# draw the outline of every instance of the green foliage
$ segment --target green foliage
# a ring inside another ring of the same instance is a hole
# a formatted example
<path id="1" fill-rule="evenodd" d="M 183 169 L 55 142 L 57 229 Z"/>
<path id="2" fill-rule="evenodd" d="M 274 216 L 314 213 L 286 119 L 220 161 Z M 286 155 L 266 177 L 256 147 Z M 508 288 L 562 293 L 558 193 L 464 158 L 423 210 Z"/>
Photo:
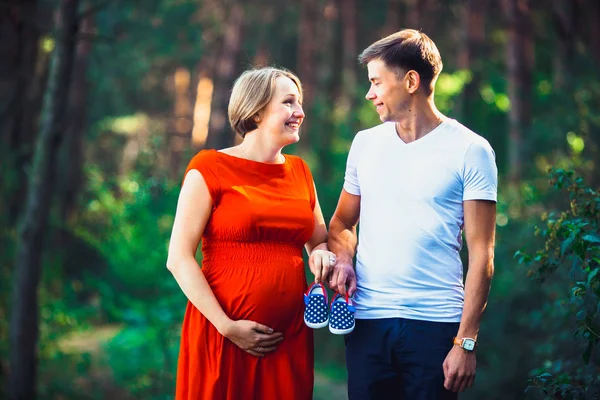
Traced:
<path id="1" fill-rule="evenodd" d="M 174 391 L 174 384 L 179 346 L 181 313 L 173 313 L 173 308 L 182 308 L 180 297 L 176 296 L 177 304 L 169 304 L 169 299 L 161 299 L 156 304 L 142 303 L 135 309 L 127 310 L 127 327 L 120 332 L 105 346 L 107 361 L 114 376 L 115 384 L 138 398 L 151 399 L 170 399 Z"/>
<path id="2" fill-rule="evenodd" d="M 62 397 L 72 399 L 80 399 L 84 398 L 92 400 L 100 400 L 101 396 L 95 395 L 96 390 L 91 387 L 83 378 L 91 373 L 91 354 L 85 351 L 81 352 L 71 353 L 64 352 L 57 349 L 50 357 L 43 358 L 40 363 L 40 369 L 39 374 L 44 378 L 39 386 L 39 397 L 43 399 L 50 399 Z"/>
<path id="3" fill-rule="evenodd" d="M 208 29 L 209 21 L 201 25 L 200 21 L 207 17 L 202 16 L 198 4 L 192 1 L 143 0 L 108 2 L 100 8 L 101 12 L 95 15 L 96 32 L 101 39 L 93 46 L 91 58 L 94 62 L 89 71 L 89 80 L 93 87 L 89 97 L 94 105 L 88 109 L 91 121 L 100 120 L 107 116 L 134 114 L 140 110 L 152 110 L 162 112 L 170 107 L 170 98 L 164 94 L 164 77 L 178 67 L 183 66 L 191 69 L 204 54 L 204 41 L 201 36 Z"/>
<path id="4" fill-rule="evenodd" d="M 121 288 L 127 288 L 126 295 L 143 297 L 171 291 L 176 285 L 170 276 L 165 266 L 168 241 L 174 216 L 174 208 L 179 189 L 176 185 L 154 178 L 146 178 L 139 175 L 134 175 L 116 180 L 105 180 L 100 171 L 90 165 L 89 172 L 89 201 L 75 228 L 75 232 L 93 246 L 104 256 L 108 266 L 106 277 L 112 282 L 118 282 L 118 287 L 101 289 L 109 291 L 105 296 L 113 301 L 117 301 L 123 293 Z"/>
<path id="5" fill-rule="evenodd" d="M 186 300 L 165 265 L 169 237 L 180 185 L 155 172 L 153 166 L 154 154 L 161 141 L 155 141 L 139 154 L 134 174 L 114 175 L 110 166 L 90 163 L 86 166 L 87 182 L 76 217 L 67 222 L 54 216 L 47 239 L 49 250 L 44 258 L 43 275 L 40 286 L 39 395 L 41 399 L 65 398 L 94 400 L 114 397 L 126 399 L 130 398 L 161 399 L 172 398 L 179 346 L 180 328 Z M 0 233 L 1 286 L 0 307 L 0 357 L 5 360 L 8 355 L 8 317 L 11 268 L 14 246 L 15 229 L 3 229 Z M 7 215 L 3 213 L 0 217 L 1 226 L 8 227 Z"/>
<path id="6" fill-rule="evenodd" d="M 580 387 L 574 386 L 571 377 L 565 374 L 559 376 L 555 376 L 549 373 L 544 373 L 530 380 L 529 384 L 525 390 L 525 396 L 529 399 L 562 399 L 567 400 L 583 399 L 585 395 L 585 391 Z"/>
<path id="7" fill-rule="evenodd" d="M 582 398 L 590 386 L 594 387 L 598 379 L 597 368 L 600 364 L 600 354 L 597 349 L 600 338 L 600 278 L 598 274 L 600 266 L 600 194 L 597 190 L 586 186 L 581 178 L 576 177 L 573 171 L 551 170 L 551 185 L 568 199 L 563 205 L 563 210 L 559 212 L 552 212 L 543 216 L 544 226 L 535 228 L 535 233 L 544 239 L 544 245 L 533 256 L 519 250 L 515 255 L 519 263 L 531 266 L 527 275 L 540 282 L 546 282 L 552 275 L 566 272 L 570 279 L 570 294 L 561 304 L 566 312 L 562 315 L 570 322 L 569 328 L 577 342 L 573 344 L 579 351 L 577 357 L 569 357 L 568 353 L 555 352 L 556 359 L 552 373 L 548 372 L 541 373 L 530 381 L 527 393 L 536 393 L 540 391 L 549 396 L 559 396 L 576 399 Z M 550 315 L 556 316 L 560 311 Z M 547 367 L 553 366 L 551 361 Z"/>
<path id="8" fill-rule="evenodd" d="M 179 331 L 185 304 L 185 298 L 165 266 L 169 235 L 172 226 L 179 187 L 165 178 L 142 176 L 144 169 L 139 167 L 136 174 L 116 179 L 106 179 L 100 170 L 91 166 L 88 170 L 89 182 L 87 197 L 87 205 L 76 226 L 76 232 L 103 255 L 106 263 L 106 269 L 98 274 L 87 274 L 87 286 L 97 293 L 102 311 L 108 320 L 122 324 L 123 328 L 105 347 L 106 361 L 113 374 L 114 384 L 138 398 L 153 399 L 164 399 L 172 395 L 179 342 Z"/>
<path id="9" fill-rule="evenodd" d="M 435 91 L 436 95 L 436 105 L 440 111 L 446 114 L 450 112 L 455 106 L 455 98 L 461 95 L 464 88 L 464 86 L 470 82 L 472 78 L 471 72 L 467 70 L 459 70 L 453 73 L 441 73 L 436 83 Z"/>

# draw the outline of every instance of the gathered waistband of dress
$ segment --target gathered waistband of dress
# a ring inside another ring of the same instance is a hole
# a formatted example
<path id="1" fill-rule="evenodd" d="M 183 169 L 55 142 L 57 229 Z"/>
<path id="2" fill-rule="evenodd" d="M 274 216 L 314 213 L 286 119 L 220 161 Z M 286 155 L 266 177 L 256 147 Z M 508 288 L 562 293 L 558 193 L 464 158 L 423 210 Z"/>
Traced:
<path id="1" fill-rule="evenodd" d="M 268 262 L 289 261 L 296 257 L 302 258 L 302 247 L 286 243 L 268 242 L 248 242 L 226 241 L 212 241 L 203 243 L 202 248 L 204 263 L 209 263 L 213 261 L 220 262 L 227 260 L 235 261 L 258 262 Z"/>

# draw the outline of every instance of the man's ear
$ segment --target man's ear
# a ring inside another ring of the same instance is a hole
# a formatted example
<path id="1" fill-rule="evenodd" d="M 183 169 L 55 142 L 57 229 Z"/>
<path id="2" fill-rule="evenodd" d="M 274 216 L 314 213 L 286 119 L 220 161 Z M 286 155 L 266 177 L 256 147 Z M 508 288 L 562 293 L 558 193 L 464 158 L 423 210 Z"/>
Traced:
<path id="1" fill-rule="evenodd" d="M 415 71 L 414 70 L 410 70 L 406 73 L 405 78 L 405 84 L 406 90 L 410 93 L 408 94 L 413 94 L 417 91 L 420 86 L 420 78 L 419 74 Z"/>

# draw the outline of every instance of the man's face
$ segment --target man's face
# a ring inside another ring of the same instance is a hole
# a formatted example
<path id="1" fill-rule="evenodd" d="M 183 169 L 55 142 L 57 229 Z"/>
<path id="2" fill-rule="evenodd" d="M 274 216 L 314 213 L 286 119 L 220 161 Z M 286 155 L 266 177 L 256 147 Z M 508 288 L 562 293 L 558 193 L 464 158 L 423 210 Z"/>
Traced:
<path id="1" fill-rule="evenodd" d="M 399 75 L 397 71 L 391 69 L 380 59 L 374 59 L 367 64 L 369 78 L 371 85 L 365 99 L 372 101 L 382 122 L 393 121 L 398 121 L 409 107 L 410 96 L 406 88 L 404 78 Z"/>

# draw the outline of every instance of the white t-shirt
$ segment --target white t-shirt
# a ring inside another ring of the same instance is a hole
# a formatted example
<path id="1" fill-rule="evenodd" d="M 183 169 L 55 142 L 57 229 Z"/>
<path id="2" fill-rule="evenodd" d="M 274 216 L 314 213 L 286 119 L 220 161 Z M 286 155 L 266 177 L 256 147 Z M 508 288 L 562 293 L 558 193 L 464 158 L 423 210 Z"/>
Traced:
<path id="1" fill-rule="evenodd" d="M 416 141 L 405 143 L 397 135 L 394 123 L 387 123 L 359 132 L 354 138 L 348 158 L 344 187 L 348 193 L 361 196 L 358 246 L 356 267 L 357 289 L 354 299 L 357 308 L 356 319 L 392 318 L 396 317 L 441 322 L 459 322 L 462 314 L 464 294 L 462 261 L 459 254 L 462 244 L 462 232 L 464 217 L 463 200 L 497 200 L 497 171 L 494 152 L 486 140 L 454 120 L 447 119 L 431 132 Z"/>

